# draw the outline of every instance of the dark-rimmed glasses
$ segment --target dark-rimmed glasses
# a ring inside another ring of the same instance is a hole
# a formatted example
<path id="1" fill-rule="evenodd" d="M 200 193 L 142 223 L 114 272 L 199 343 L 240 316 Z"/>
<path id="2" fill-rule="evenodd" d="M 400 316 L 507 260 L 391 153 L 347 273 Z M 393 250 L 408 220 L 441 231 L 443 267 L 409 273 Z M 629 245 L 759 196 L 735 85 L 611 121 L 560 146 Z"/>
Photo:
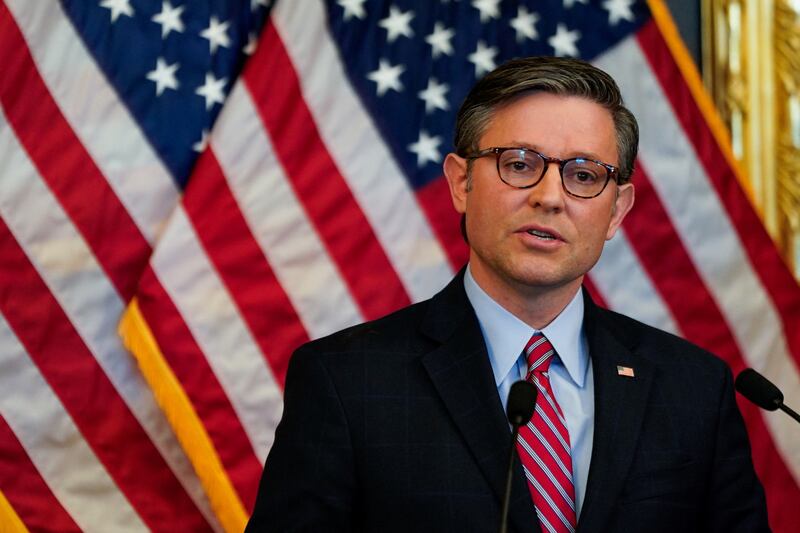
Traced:
<path id="1" fill-rule="evenodd" d="M 467 160 L 473 160 L 495 154 L 498 175 L 504 183 L 516 188 L 524 189 L 533 187 L 539 183 L 544 176 L 550 163 L 558 163 L 563 188 L 568 194 L 580 198 L 592 198 L 600 195 L 612 178 L 616 181 L 618 168 L 602 162 L 582 157 L 563 159 L 548 157 L 530 148 L 514 147 L 491 147 L 466 157 Z"/>

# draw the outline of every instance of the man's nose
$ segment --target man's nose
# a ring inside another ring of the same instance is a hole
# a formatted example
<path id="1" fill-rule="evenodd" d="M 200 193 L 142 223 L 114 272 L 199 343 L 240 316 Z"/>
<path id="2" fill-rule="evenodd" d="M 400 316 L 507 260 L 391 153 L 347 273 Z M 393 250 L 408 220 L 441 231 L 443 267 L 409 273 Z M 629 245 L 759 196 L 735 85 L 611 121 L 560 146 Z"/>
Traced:
<path id="1" fill-rule="evenodd" d="M 539 182 L 529 190 L 529 203 L 534 207 L 542 207 L 549 210 L 559 210 L 563 208 L 566 193 L 563 189 L 559 166 L 555 161 L 547 165 L 545 174 Z"/>

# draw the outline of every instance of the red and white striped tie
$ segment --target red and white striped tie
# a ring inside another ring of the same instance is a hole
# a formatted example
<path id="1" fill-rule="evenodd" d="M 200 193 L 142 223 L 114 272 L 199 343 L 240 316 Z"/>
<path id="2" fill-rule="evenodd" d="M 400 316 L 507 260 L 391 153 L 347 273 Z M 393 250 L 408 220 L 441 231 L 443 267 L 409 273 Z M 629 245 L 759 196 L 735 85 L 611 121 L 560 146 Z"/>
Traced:
<path id="1" fill-rule="evenodd" d="M 517 444 L 517 448 L 536 510 L 543 532 L 574 532 L 576 527 L 575 495 L 572 474 L 572 466 L 569 437 L 563 415 L 551 388 L 548 369 L 555 353 L 551 343 L 541 334 L 534 334 L 525 347 L 528 365 L 527 379 L 537 387 L 538 391 L 534 415 L 529 423 L 520 429 Z"/>

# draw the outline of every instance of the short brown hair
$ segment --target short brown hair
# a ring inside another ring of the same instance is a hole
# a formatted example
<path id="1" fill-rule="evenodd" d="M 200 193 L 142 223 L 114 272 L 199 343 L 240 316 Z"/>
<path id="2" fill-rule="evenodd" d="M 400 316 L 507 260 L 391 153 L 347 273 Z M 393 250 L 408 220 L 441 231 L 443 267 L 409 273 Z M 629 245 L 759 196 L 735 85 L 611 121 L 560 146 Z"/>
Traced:
<path id="1" fill-rule="evenodd" d="M 541 56 L 534 56 L 507 61 L 476 83 L 467 96 L 459 110 L 456 121 L 454 145 L 457 154 L 464 157 L 479 150 L 478 142 L 497 108 L 526 93 L 543 92 L 565 96 L 575 96 L 587 99 L 604 107 L 611 113 L 615 127 L 619 164 L 618 183 L 625 183 L 629 181 L 634 169 L 634 164 L 638 148 L 639 132 L 635 116 L 624 106 L 619 88 L 611 76 L 587 62 L 576 59 Z"/>

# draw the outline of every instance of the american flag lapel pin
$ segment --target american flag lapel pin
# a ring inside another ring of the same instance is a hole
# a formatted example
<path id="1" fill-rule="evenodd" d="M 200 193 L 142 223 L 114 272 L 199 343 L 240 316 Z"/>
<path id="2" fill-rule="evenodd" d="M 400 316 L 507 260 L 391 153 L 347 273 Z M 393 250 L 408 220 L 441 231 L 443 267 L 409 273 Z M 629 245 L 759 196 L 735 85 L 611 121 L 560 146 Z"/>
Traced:
<path id="1" fill-rule="evenodd" d="M 631 378 L 635 377 L 634 369 L 631 367 L 617 365 L 617 375 Z"/>

